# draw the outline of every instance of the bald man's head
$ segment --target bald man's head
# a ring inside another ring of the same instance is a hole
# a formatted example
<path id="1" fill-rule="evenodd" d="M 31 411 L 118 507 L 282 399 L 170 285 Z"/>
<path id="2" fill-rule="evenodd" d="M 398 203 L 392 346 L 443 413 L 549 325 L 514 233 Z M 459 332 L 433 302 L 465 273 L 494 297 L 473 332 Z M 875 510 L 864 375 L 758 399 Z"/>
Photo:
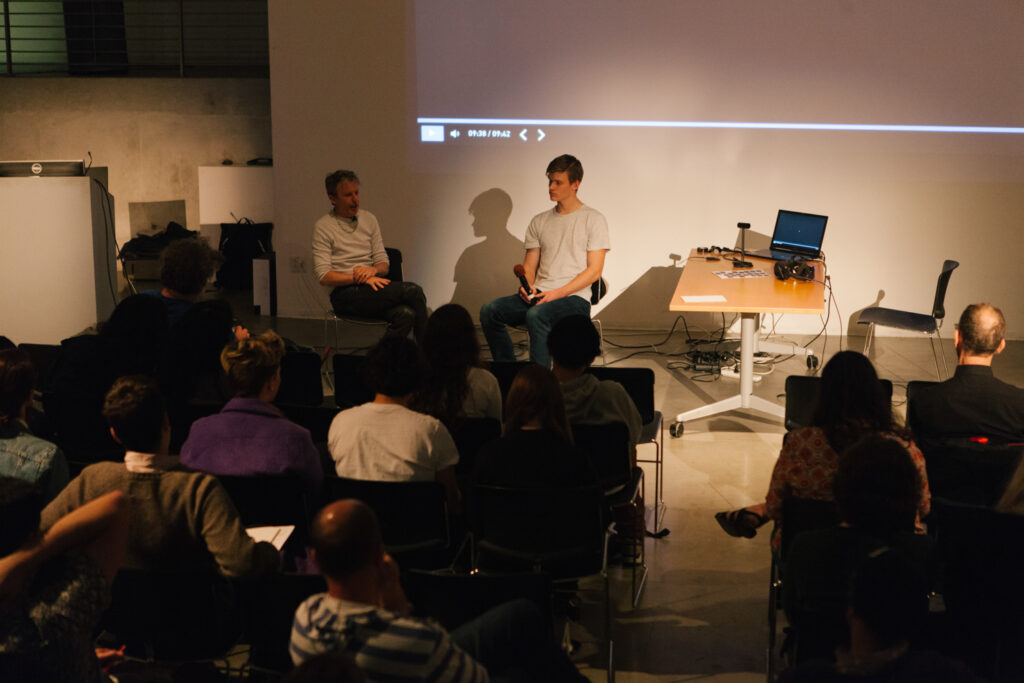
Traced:
<path id="1" fill-rule="evenodd" d="M 314 519 L 311 530 L 311 540 L 316 553 L 316 559 L 322 573 L 333 578 L 344 578 L 378 561 L 382 557 L 383 547 L 378 522 L 372 510 L 360 501 L 352 499 L 334 501 L 324 507 Z"/>
<path id="2" fill-rule="evenodd" d="M 971 355 L 982 356 L 990 356 L 997 353 L 1004 338 L 1005 330 L 1005 318 L 999 309 L 987 303 L 970 304 L 961 315 L 957 328 L 960 338 L 960 344 L 963 350 Z"/>

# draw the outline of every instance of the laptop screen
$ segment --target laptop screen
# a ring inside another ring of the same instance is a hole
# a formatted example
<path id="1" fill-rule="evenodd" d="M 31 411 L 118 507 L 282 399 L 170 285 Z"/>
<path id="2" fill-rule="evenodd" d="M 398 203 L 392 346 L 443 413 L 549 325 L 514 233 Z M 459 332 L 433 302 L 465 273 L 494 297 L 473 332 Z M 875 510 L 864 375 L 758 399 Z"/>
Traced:
<path id="1" fill-rule="evenodd" d="M 827 216 L 784 210 L 779 210 L 770 249 L 786 251 L 817 257 L 819 254 L 828 217 Z"/>

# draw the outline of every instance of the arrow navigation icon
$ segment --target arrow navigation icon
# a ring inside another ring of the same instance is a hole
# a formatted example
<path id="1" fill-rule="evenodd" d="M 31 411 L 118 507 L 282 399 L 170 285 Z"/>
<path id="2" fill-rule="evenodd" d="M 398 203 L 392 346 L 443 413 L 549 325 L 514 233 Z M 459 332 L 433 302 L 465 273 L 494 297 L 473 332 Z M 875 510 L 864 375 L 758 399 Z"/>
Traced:
<path id="1" fill-rule="evenodd" d="M 537 129 L 537 133 L 538 135 L 537 140 L 538 142 L 544 139 L 546 136 L 545 132 L 541 129 Z"/>
<path id="2" fill-rule="evenodd" d="M 527 141 L 527 129 L 523 128 L 519 135 L 519 136 L 523 141 Z"/>

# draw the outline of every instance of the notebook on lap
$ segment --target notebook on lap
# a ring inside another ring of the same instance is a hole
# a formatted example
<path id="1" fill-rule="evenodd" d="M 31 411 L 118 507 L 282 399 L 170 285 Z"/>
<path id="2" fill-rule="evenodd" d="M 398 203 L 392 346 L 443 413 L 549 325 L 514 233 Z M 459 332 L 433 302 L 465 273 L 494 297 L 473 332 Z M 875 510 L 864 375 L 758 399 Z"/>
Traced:
<path id="1" fill-rule="evenodd" d="M 820 251 L 828 216 L 785 210 L 779 210 L 769 249 L 748 252 L 748 255 L 776 260 L 785 260 L 798 256 L 808 259 L 816 259 L 820 257 Z"/>

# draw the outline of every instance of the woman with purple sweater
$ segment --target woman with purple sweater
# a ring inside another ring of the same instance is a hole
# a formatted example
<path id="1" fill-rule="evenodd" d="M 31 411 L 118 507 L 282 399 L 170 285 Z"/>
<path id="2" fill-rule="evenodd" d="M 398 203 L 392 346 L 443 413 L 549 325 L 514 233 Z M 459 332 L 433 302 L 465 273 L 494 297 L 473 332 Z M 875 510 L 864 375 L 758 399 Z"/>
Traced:
<path id="1" fill-rule="evenodd" d="M 274 331 L 268 331 L 258 336 L 229 342 L 222 351 L 220 360 L 235 395 L 218 414 L 197 420 L 192 426 L 181 452 L 181 464 L 216 475 L 292 474 L 304 481 L 312 495 L 317 496 L 322 488 L 323 473 L 318 452 L 308 430 L 288 420 L 272 403 L 278 392 L 281 381 L 281 360 L 284 354 L 284 342 Z"/>

